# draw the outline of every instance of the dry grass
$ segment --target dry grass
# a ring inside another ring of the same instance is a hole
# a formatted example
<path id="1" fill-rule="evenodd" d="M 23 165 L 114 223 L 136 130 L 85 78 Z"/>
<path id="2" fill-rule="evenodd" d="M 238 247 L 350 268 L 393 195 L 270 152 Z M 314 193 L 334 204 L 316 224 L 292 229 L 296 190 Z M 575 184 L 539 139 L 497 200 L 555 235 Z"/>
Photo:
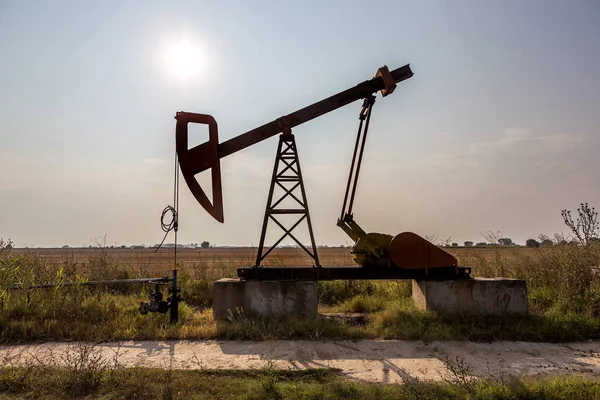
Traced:
<path id="1" fill-rule="evenodd" d="M 592 276 L 589 265 L 598 265 L 600 249 L 596 247 L 585 248 L 571 244 L 538 249 L 510 248 L 456 249 L 463 265 L 471 265 L 478 276 L 505 276 L 526 279 L 528 283 L 531 315 L 525 318 L 485 318 L 469 316 L 447 316 L 415 310 L 410 300 L 410 286 L 408 281 L 337 281 L 320 283 L 320 311 L 367 313 L 366 323 L 360 326 L 325 319 L 305 320 L 291 318 L 280 320 L 256 320 L 233 314 L 231 320 L 219 323 L 212 319 L 212 284 L 216 279 L 235 276 L 237 266 L 252 265 L 253 249 L 209 249 L 180 251 L 179 266 L 183 299 L 178 326 L 170 326 L 166 315 L 140 316 L 137 310 L 139 302 L 146 299 L 149 286 L 66 287 L 54 289 L 11 292 L 6 289 L 14 281 L 26 284 L 69 281 L 79 279 L 112 279 L 168 275 L 172 267 L 169 251 L 107 249 L 10 251 L 0 248 L 0 341 L 61 340 L 95 340 L 196 338 L 241 338 L 257 340 L 281 338 L 363 338 L 497 340 L 571 341 L 600 337 L 600 285 Z M 296 249 L 276 250 L 272 265 L 308 265 Z M 347 249 L 321 249 L 322 259 L 326 265 L 349 265 Z"/>
<path id="2" fill-rule="evenodd" d="M 97 246 L 90 248 L 54 248 L 32 249 L 12 249 L 14 255 L 33 254 L 43 257 L 48 264 L 84 264 L 96 257 L 108 255 L 112 261 L 149 269 L 166 267 L 173 262 L 173 249 L 160 249 L 156 252 L 152 249 L 128 249 L 101 247 Z M 207 266 L 215 266 L 235 264 L 236 267 L 243 266 L 252 266 L 255 261 L 257 249 L 252 247 L 240 247 L 236 248 L 178 249 L 178 259 L 184 265 L 193 266 L 200 262 Z M 444 249 L 457 257 L 464 265 L 474 254 L 487 259 L 493 259 L 499 251 L 504 257 L 511 257 L 516 253 L 528 253 L 536 250 L 524 247 L 450 247 Z M 300 249 L 296 248 L 276 248 L 265 261 L 266 265 L 274 266 L 278 265 L 297 266 L 311 265 L 313 260 Z M 340 265 L 354 265 L 348 248 L 338 247 L 319 248 L 319 255 L 322 260 L 323 265 L 331 266 Z"/>
<path id="3" fill-rule="evenodd" d="M 249 371 L 182 370 L 133 368 L 129 369 L 119 368 L 103 370 L 88 366 L 78 370 L 71 364 L 64 369 L 53 366 L 7 367 L 0 369 L 0 392 L 3 398 L 45 398 L 62 399 L 85 398 L 136 399 L 238 399 L 242 400 L 261 399 L 367 399 L 371 400 L 402 399 L 432 399 L 545 399 L 568 400 L 576 398 L 581 400 L 596 399 L 600 396 L 600 380 L 581 376 L 534 378 L 508 377 L 464 380 L 462 369 L 453 370 L 452 378 L 446 383 L 423 382 L 413 379 L 402 384 L 385 384 L 350 382 L 334 370 L 321 369 L 302 371 L 297 370 L 281 371 L 268 366 L 261 370 Z"/>

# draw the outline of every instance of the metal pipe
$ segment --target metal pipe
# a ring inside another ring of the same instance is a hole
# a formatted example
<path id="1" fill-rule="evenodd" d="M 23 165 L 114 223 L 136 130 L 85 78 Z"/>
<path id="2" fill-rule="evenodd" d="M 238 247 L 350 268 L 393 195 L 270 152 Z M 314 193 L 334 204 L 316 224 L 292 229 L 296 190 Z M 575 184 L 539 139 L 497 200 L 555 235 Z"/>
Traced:
<path id="1" fill-rule="evenodd" d="M 363 108 L 360 114 L 360 121 L 356 140 L 349 174 L 345 193 L 344 198 L 342 210 L 339 221 L 341 221 L 344 219 L 346 212 L 346 208 L 349 192 L 351 185 L 353 176 L 354 168 L 356 161 L 356 157 L 359 145 L 362 132 L 364 118 L 362 118 L 363 112 L 365 106 L 363 103 Z"/>
<path id="2" fill-rule="evenodd" d="M 356 170 L 353 182 L 353 186 L 347 212 L 351 215 L 358 181 L 365 146 L 368 132 L 369 124 L 375 99 L 375 96 L 371 96 L 369 99 L 369 103 L 366 111 L 367 113 L 365 126 L 362 138 L 361 149 L 360 147 L 359 157 L 356 166 Z"/>
<path id="3" fill-rule="evenodd" d="M 179 292 L 177 274 L 177 269 L 174 269 L 173 272 L 172 285 L 172 289 L 170 305 L 170 323 L 175 325 L 178 321 L 179 313 Z"/>

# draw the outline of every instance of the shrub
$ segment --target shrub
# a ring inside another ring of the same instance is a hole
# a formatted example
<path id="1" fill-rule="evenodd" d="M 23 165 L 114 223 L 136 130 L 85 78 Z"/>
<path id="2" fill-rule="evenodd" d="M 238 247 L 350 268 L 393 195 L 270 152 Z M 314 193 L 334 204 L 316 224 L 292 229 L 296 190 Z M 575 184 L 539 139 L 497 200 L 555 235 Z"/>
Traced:
<path id="1" fill-rule="evenodd" d="M 579 208 L 577 209 L 578 215 L 575 222 L 572 218 L 571 213 L 572 212 L 565 209 L 561 211 L 564 222 L 570 229 L 580 242 L 586 246 L 600 236 L 600 224 L 598 221 L 598 214 L 593 206 L 591 209 L 587 203 L 581 203 Z"/>

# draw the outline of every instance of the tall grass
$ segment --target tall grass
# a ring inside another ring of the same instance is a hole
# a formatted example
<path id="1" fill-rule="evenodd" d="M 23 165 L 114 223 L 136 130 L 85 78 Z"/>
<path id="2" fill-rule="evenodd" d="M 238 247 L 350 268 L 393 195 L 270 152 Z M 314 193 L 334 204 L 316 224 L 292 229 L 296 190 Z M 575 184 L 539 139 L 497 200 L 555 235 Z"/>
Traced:
<path id="1" fill-rule="evenodd" d="M 190 338 L 241 338 L 257 340 L 281 338 L 395 338 L 399 339 L 532 340 L 564 341 L 600 338 L 600 280 L 589 267 L 600 261 L 600 245 L 594 244 L 587 247 L 565 244 L 536 249 L 496 249 L 483 255 L 476 251 L 461 255 L 461 265 L 472 265 L 475 276 L 501 276 L 526 279 L 528 286 L 531 315 L 523 318 L 488 318 L 468 316 L 448 316 L 416 310 L 410 299 L 411 291 L 410 281 L 336 281 L 319 283 L 319 306 L 321 312 L 346 313 L 365 313 L 361 325 L 319 317 L 314 320 L 289 319 L 277 320 L 259 320 L 247 318 L 242 314 L 232 316 L 231 320 L 217 323 L 212 317 L 212 284 L 219 278 L 236 276 L 237 266 L 253 264 L 246 256 L 231 256 L 225 261 L 200 255 L 193 261 L 182 262 L 178 265 L 183 301 L 180 310 L 180 324 L 170 327 L 167 315 L 140 316 L 137 310 L 140 301 L 145 301 L 151 288 L 147 285 L 59 286 L 66 281 L 133 278 L 163 275 L 173 267 L 167 259 L 161 264 L 144 259 L 143 253 L 130 259 L 115 259 L 109 249 L 100 248 L 84 261 L 76 261 L 72 253 L 66 251 L 60 263 L 52 262 L 34 252 L 15 255 L 4 242 L 0 247 L 0 341 L 13 341 L 52 339 L 95 340 Z M 25 286 L 41 283 L 58 283 L 55 289 L 10 291 L 10 284 L 19 283 Z"/>
<path id="2" fill-rule="evenodd" d="M 600 312 L 600 276 L 596 276 L 593 267 L 598 267 L 600 260 L 600 245 L 596 243 L 585 246 L 569 243 L 565 243 L 539 248 L 525 249 L 519 248 L 508 251 L 496 249 L 492 257 L 485 258 L 475 252 L 462 257 L 462 261 L 472 265 L 475 276 L 490 277 L 501 276 L 526 280 L 529 293 L 530 305 L 533 311 L 567 313 L 573 312 L 589 314 L 597 317 Z"/>

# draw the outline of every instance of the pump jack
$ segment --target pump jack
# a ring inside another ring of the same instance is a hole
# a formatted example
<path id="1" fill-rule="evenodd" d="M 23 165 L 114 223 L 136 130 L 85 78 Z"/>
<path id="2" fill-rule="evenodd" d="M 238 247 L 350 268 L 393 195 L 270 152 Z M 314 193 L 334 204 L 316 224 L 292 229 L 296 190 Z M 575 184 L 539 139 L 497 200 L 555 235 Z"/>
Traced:
<path id="1" fill-rule="evenodd" d="M 378 69 L 375 77 L 346 90 L 221 143 L 218 142 L 218 130 L 216 120 L 210 115 L 185 112 L 176 112 L 176 150 L 182 174 L 191 192 L 203 208 L 220 223 L 224 222 L 220 159 L 280 133 L 280 139 L 265 213 L 256 263 L 254 267 L 238 269 L 238 277 L 248 280 L 323 280 L 346 279 L 461 279 L 470 278 L 471 268 L 459 267 L 455 257 L 414 233 L 404 232 L 395 236 L 378 233 L 366 233 L 354 220 L 352 209 L 370 120 L 377 91 L 386 97 L 395 91 L 397 84 L 412 77 L 413 73 L 409 64 L 391 71 L 385 66 Z M 355 242 L 352 252 L 359 267 L 321 267 L 318 257 L 295 140 L 291 130 L 295 127 L 360 99 L 364 100 L 359 116 L 359 126 L 341 214 L 336 224 Z M 314 267 L 295 267 L 271 268 L 261 267 L 261 261 L 288 235 L 314 259 Z M 188 149 L 188 123 L 208 124 L 209 141 Z M 273 221 L 286 233 L 263 254 L 268 221 Z M 307 221 L 312 250 L 307 249 L 291 232 L 303 221 Z M 212 202 L 208 197 L 194 175 L 211 168 L 212 188 Z M 290 228 L 285 228 L 276 218 L 282 214 L 297 214 L 301 218 Z M 282 201 L 287 197 L 296 201 L 297 208 L 281 208 Z M 273 196 L 275 187 L 283 189 L 284 195 L 274 202 Z"/>

